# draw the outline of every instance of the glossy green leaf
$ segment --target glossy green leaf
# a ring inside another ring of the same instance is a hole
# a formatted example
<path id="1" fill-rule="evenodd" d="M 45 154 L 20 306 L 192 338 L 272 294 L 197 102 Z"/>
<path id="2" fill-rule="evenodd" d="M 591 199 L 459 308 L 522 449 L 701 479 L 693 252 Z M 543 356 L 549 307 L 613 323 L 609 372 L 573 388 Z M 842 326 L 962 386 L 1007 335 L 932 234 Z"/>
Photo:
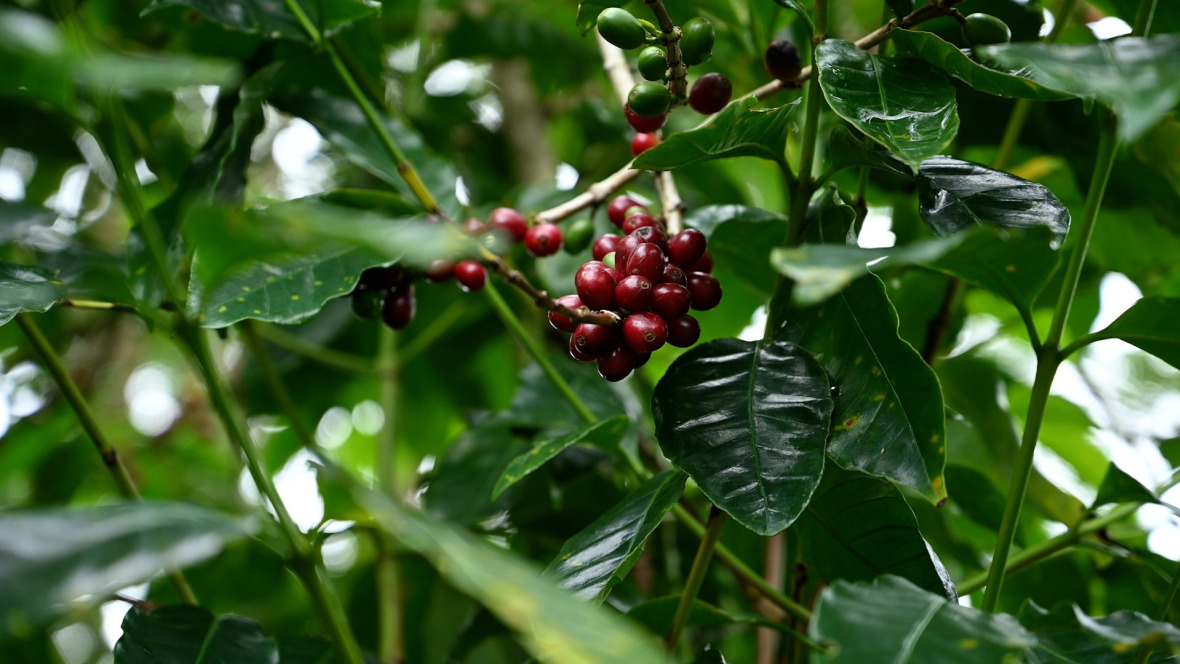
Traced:
<path id="1" fill-rule="evenodd" d="M 810 636 L 817 641 L 834 643 L 838 647 L 833 654 L 820 660 L 852 664 L 994 664 L 998 662 L 1020 661 L 1025 651 L 1035 644 L 1035 639 L 1010 615 L 985 613 L 950 602 L 944 597 L 924 591 L 906 580 L 889 575 L 878 578 L 871 584 L 839 581 L 822 591 L 809 628 Z"/>
<path id="2" fill-rule="evenodd" d="M 772 302 L 772 319 L 783 321 L 779 328 L 771 331 L 773 339 L 789 341 L 807 349 L 824 368 L 835 389 L 829 455 L 843 468 L 855 469 L 913 488 L 936 503 L 947 497 L 943 474 L 946 438 L 942 393 L 936 376 L 915 349 L 898 336 L 898 318 L 879 278 L 871 275 L 857 281 L 821 306 L 791 312 L 788 302 Z"/>
<path id="3" fill-rule="evenodd" d="M 303 637 L 305 638 L 278 638 L 279 664 L 338 664 L 337 649 L 332 643 L 323 639 Z"/>
<path id="4" fill-rule="evenodd" d="M 569 402 L 554 390 L 551 382 L 537 363 L 531 363 L 520 369 L 519 384 L 507 409 L 491 416 L 490 420 L 497 423 L 541 429 L 555 428 L 567 430 L 582 426 L 584 422 L 581 416 L 570 406 Z M 563 356 L 560 361 L 553 361 L 558 371 L 589 409 L 600 418 L 604 419 L 625 413 L 624 406 L 608 384 L 599 377 L 595 371 L 581 371 L 578 366 L 570 363 Z"/>
<path id="5" fill-rule="evenodd" d="M 1180 630 L 1171 624 L 1156 622 L 1139 613 L 1128 611 L 1119 611 L 1100 618 L 1089 617 L 1078 607 L 1061 604 L 1048 611 L 1029 601 L 1019 611 L 1020 622 L 1037 638 L 1037 644 L 1030 652 L 1028 661 L 1034 664 L 1072 664 L 1078 662 L 1089 664 L 1130 664 L 1134 661 L 1139 644 L 1147 643 L 1156 651 L 1164 651 L 1159 660 L 1154 655 L 1150 661 L 1154 664 L 1162 660 L 1163 656 L 1180 654 Z"/>
<path id="6" fill-rule="evenodd" d="M 1032 99 L 1042 101 L 1054 101 L 1070 99 L 1073 95 L 1042 86 L 1033 80 L 1016 74 L 987 67 L 969 57 L 969 51 L 962 50 L 932 33 L 913 30 L 896 30 L 891 33 L 891 39 L 901 53 L 919 58 L 965 83 L 972 88 L 983 93 L 1003 97 Z"/>
<path id="7" fill-rule="evenodd" d="M 426 517 L 366 488 L 356 486 L 357 498 L 367 507 L 380 526 L 405 548 L 426 558 L 449 584 L 481 603 L 503 623 L 518 632 L 525 647 L 540 661 L 555 664 L 616 664 L 620 662 L 664 663 L 668 661 L 658 646 L 634 626 L 601 607 L 580 600 L 543 577 L 530 565 L 506 551 L 488 544 L 453 526 Z"/>
<path id="8" fill-rule="evenodd" d="M 87 595 L 99 600 L 123 587 L 149 580 L 166 568 L 177 568 L 203 561 L 217 554 L 226 540 L 248 534 L 254 529 L 243 521 L 203 508 L 177 503 L 132 503 L 89 508 L 42 508 L 14 511 L 0 515 L 0 568 L 0 615 L 6 616 L 0 631 L 19 635 L 30 632 L 37 625 L 66 610 L 69 604 Z"/>
<path id="9" fill-rule="evenodd" d="M 1156 297 L 1143 297 L 1107 327 L 1094 334 L 1098 339 L 1119 338 L 1159 358 L 1174 367 L 1180 368 L 1180 331 L 1177 324 L 1180 319 L 1180 298 Z"/>
<path id="10" fill-rule="evenodd" d="M 1111 462 L 1098 488 L 1097 495 L 1089 508 L 1093 509 L 1104 504 L 1133 503 L 1140 503 L 1151 504 L 1160 502 L 1158 497 L 1149 489 Z"/>
<path id="11" fill-rule="evenodd" d="M 701 230 L 708 235 L 708 247 L 716 265 L 736 275 L 757 291 L 768 297 L 772 293 L 777 275 L 770 263 L 769 256 L 772 248 L 782 243 L 786 235 L 786 217 L 758 208 L 736 205 L 700 207 L 687 220 L 687 225 Z"/>
<path id="12" fill-rule="evenodd" d="M 53 273 L 45 269 L 0 261 L 0 325 L 7 324 L 17 313 L 28 312 L 42 313 L 49 310 L 65 295 L 63 283 L 56 279 Z"/>
<path id="13" fill-rule="evenodd" d="M 567 448 L 588 439 L 598 445 L 604 447 L 617 446 L 629 423 L 628 418 L 624 415 L 619 415 L 571 432 L 538 442 L 532 449 L 513 459 L 503 471 L 496 482 L 492 492 L 493 499 L 498 498 L 503 492 L 526 476 L 539 468 Z"/>
<path id="14" fill-rule="evenodd" d="M 695 347 L 677 359 L 656 386 L 652 402 L 657 439 L 667 459 L 690 475 L 712 502 L 756 533 L 766 536 L 780 532 L 796 520 L 820 482 L 824 463 L 824 449 L 832 408 L 828 379 L 819 363 L 807 352 L 793 343 L 721 339 Z"/>
<path id="15" fill-rule="evenodd" d="M 187 605 L 173 605 L 158 608 L 149 612 L 139 608 L 132 608 L 125 617 L 122 624 L 123 635 L 116 644 L 114 652 L 115 664 L 244 664 L 280 664 L 279 650 L 274 638 L 267 635 L 257 621 L 239 616 L 229 615 L 215 616 L 209 609 Z"/>
<path id="16" fill-rule="evenodd" d="M 775 624 L 758 614 L 740 613 L 724 610 L 716 606 L 698 599 L 694 602 L 685 626 L 697 628 L 714 628 L 737 624 L 752 625 L 771 625 Z M 648 628 L 654 634 L 663 636 L 667 634 L 671 626 L 680 601 L 680 595 L 668 595 L 648 600 L 636 605 L 627 612 L 628 617 Z"/>
<path id="17" fill-rule="evenodd" d="M 825 470 L 823 480 L 799 522 L 806 560 L 811 561 L 827 584 L 837 581 L 869 581 L 883 574 L 890 574 L 904 578 L 925 590 L 942 595 L 953 601 L 957 600 L 955 588 L 941 562 L 919 532 L 917 520 L 898 489 L 889 482 L 829 464 Z"/>
<path id="18" fill-rule="evenodd" d="M 980 57 L 1012 69 L 1019 68 L 1031 78 L 1045 86 L 1097 101 L 1111 108 L 1119 118 L 1118 135 L 1123 142 L 1133 142 L 1174 108 L 1180 99 L 1180 78 L 1175 75 L 1176 63 L 1180 61 L 1180 35 L 1160 35 L 1152 38 L 1128 37 L 1082 45 L 1064 44 L 1023 43 L 981 47 L 977 51 Z"/>
<path id="19" fill-rule="evenodd" d="M 578 4 L 576 16 L 576 24 L 582 35 L 585 35 L 594 29 L 598 15 L 605 9 L 609 7 L 618 7 L 626 4 L 628 0 L 580 0 Z"/>
<path id="20" fill-rule="evenodd" d="M 527 448 L 509 428 L 489 423 L 471 429 L 450 447 L 445 457 L 437 464 L 423 497 L 423 506 L 430 515 L 462 524 L 471 524 L 495 512 L 498 508 L 492 492 L 497 480 L 511 461 Z"/>
<path id="21" fill-rule="evenodd" d="M 779 5 L 794 12 L 797 17 L 802 21 L 807 30 L 808 34 L 814 33 L 814 24 L 809 12 L 804 4 L 799 0 L 773 0 Z"/>
<path id="22" fill-rule="evenodd" d="M 858 48 L 852 42 L 829 39 L 821 43 L 816 51 L 820 85 L 829 104 L 835 112 L 874 140 L 884 145 L 916 171 L 921 162 L 944 151 L 954 139 L 959 127 L 954 88 L 946 78 L 926 63 L 913 59 L 876 56 Z"/>
<path id="23" fill-rule="evenodd" d="M 1045 228 L 1035 228 L 1022 233 L 982 231 L 966 235 L 954 250 L 928 263 L 928 267 L 956 276 L 972 284 L 986 289 L 1026 310 L 1030 309 L 1033 302 L 1045 286 L 1060 261 L 1060 253 L 1053 249 L 1051 232 Z"/>
<path id="24" fill-rule="evenodd" d="M 671 470 L 659 474 L 646 482 L 588 526 L 568 540 L 546 570 L 546 574 L 581 598 L 604 601 L 614 586 L 625 578 L 642 552 L 647 539 L 680 497 L 687 477 L 679 471 Z"/>
<path id="25" fill-rule="evenodd" d="M 879 150 L 867 145 L 843 125 L 839 125 L 830 133 L 828 150 L 832 164 L 831 169 L 832 173 L 848 168 L 867 166 L 912 179 L 913 174 L 909 166 L 889 152 Z"/>
<path id="26" fill-rule="evenodd" d="M 365 269 L 387 262 L 383 257 L 363 248 L 342 248 L 276 261 L 259 261 L 216 281 L 212 290 L 192 287 L 189 294 L 189 309 L 203 327 L 222 328 L 244 319 L 253 319 L 282 324 L 300 323 L 318 312 L 328 300 L 349 294 L 359 274 Z"/>
<path id="27" fill-rule="evenodd" d="M 288 39 L 308 42 L 312 41 L 295 17 L 281 0 L 239 0 L 231 3 L 218 0 L 153 0 L 152 4 L 142 13 L 147 14 L 165 7 L 176 6 L 187 7 L 198 12 L 208 19 L 230 30 L 259 35 L 267 39 Z M 376 0 L 317 0 L 313 2 L 299 2 L 312 24 L 329 37 L 351 23 L 378 13 L 381 6 Z"/>
<path id="28" fill-rule="evenodd" d="M 673 133 L 658 145 L 642 153 L 632 164 L 632 168 L 647 170 L 668 170 L 717 159 L 745 156 L 757 157 L 785 164 L 785 145 L 791 126 L 790 120 L 798 102 L 793 102 L 768 110 L 753 110 L 758 100 L 750 98 L 731 103 L 706 125 L 696 129 Z"/>
<path id="29" fill-rule="evenodd" d="M 1043 185 L 971 162 L 940 156 L 923 161 L 918 173 L 919 213 L 936 234 L 946 237 L 969 227 L 982 225 L 1013 229 L 1048 228 L 1059 245 L 1064 239 L 1070 225 L 1070 212 L 1053 193 Z"/>

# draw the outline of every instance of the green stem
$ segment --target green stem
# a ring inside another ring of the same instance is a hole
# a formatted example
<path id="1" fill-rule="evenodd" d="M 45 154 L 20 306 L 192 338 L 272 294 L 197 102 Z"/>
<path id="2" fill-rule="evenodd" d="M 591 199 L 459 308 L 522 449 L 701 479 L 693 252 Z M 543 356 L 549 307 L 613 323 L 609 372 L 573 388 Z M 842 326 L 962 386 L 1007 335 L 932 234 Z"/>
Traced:
<path id="1" fill-rule="evenodd" d="M 595 424 L 598 419 L 556 369 L 542 347 L 525 329 L 515 314 L 500 295 L 491 282 L 487 282 L 483 290 L 490 305 L 511 333 L 537 363 L 558 391 L 577 412 L 587 424 Z"/>
<path id="2" fill-rule="evenodd" d="M 259 336 L 278 347 L 324 365 L 344 371 L 363 374 L 387 372 L 388 367 L 374 366 L 371 360 L 357 355 L 328 348 L 305 340 L 274 325 L 257 325 L 254 329 Z"/>
<path id="3" fill-rule="evenodd" d="M 1132 31 L 1132 36 L 1141 36 L 1145 37 L 1150 34 L 1152 24 L 1157 5 L 1157 0 L 1142 0 L 1136 15 L 1135 24 Z"/>
<path id="4" fill-rule="evenodd" d="M 687 622 L 711 560 L 727 517 L 727 513 L 713 506 L 706 529 L 699 546 L 670 628 L 665 642 L 669 650 L 675 649 L 682 631 Z"/>
<path id="5" fill-rule="evenodd" d="M 403 658 L 401 619 L 401 572 L 396 544 L 391 538 L 378 534 L 378 551 L 375 570 L 378 595 L 378 657 L 383 664 L 395 664 Z M 399 494 L 397 479 L 397 435 L 399 375 L 395 371 L 381 375 L 379 383 L 379 401 L 386 416 L 378 439 L 377 480 L 379 490 L 396 499 Z M 382 366 L 398 366 L 398 337 L 394 331 L 382 325 L 378 337 L 378 352 L 377 363 Z"/>
<path id="6" fill-rule="evenodd" d="M 385 418 L 378 441 L 377 480 L 380 490 L 392 497 L 398 496 L 396 460 L 397 437 L 398 373 L 389 372 L 381 376 L 379 383 L 379 402 L 385 414 Z M 398 365 L 397 354 L 397 336 L 393 330 L 381 324 L 378 339 L 377 365 L 393 367 Z"/>
<path id="7" fill-rule="evenodd" d="M 1087 334 L 1077 339 L 1063 348 L 1060 355 L 1063 360 L 1074 353 L 1091 344 L 1106 339 L 1115 338 L 1114 334 L 1109 333 L 1104 330 Z"/>
<path id="8" fill-rule="evenodd" d="M 1082 218 L 1077 228 L 1073 249 L 1055 309 L 1049 332 L 1037 354 L 1037 368 L 1019 454 L 987 580 L 987 586 L 981 608 L 991 613 L 997 606 L 1011 546 L 1033 465 L 1036 443 L 1053 379 L 1061 359 L 1060 343 L 1073 302 L 1093 230 L 1117 152 L 1117 125 L 1111 115 L 1100 137 L 1098 154 Z"/>
<path id="9" fill-rule="evenodd" d="M 261 375 L 270 393 L 276 400 L 280 409 L 288 419 L 302 445 L 308 448 L 315 448 L 316 444 L 313 432 L 304 420 L 301 413 L 293 400 L 269 351 L 257 331 L 257 326 L 253 321 L 245 320 L 238 325 L 246 344 L 255 358 Z"/>
<path id="10" fill-rule="evenodd" d="M 41 331 L 32 316 L 26 313 L 16 315 L 17 322 L 37 353 L 42 359 L 45 367 L 74 411 L 82 427 L 87 433 L 122 495 L 129 500 L 140 501 L 141 497 L 135 484 L 117 452 L 99 426 L 84 397 L 56 352 Z M 182 602 L 195 605 L 199 602 L 188 581 L 180 571 L 172 570 L 166 574 Z"/>
<path id="11" fill-rule="evenodd" d="M 1165 622 L 1171 606 L 1180 587 L 1180 567 L 1174 571 L 1172 580 L 1158 609 L 1154 619 L 1157 622 Z M 1134 664 L 1146 664 L 1153 649 L 1145 644 L 1141 644 L 1137 650 Z"/>
<path id="12" fill-rule="evenodd" d="M 1018 142 L 1029 113 L 1032 107 L 1032 99 L 1018 99 L 1014 106 L 1003 136 L 993 167 L 998 170 L 1004 170 L 1009 163 L 1013 152 Z M 1054 17 L 1055 21 L 1054 26 L 1044 41 L 1048 43 L 1055 43 L 1059 38 L 1077 4 L 1077 0 L 1063 0 Z"/>

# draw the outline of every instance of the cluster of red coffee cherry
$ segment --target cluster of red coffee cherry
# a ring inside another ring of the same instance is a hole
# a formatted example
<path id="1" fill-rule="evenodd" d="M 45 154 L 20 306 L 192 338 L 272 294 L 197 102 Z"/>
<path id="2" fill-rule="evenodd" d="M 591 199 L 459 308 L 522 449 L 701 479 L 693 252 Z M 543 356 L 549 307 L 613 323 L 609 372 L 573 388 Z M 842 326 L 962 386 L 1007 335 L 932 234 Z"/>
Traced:
<path id="1" fill-rule="evenodd" d="M 580 267 L 575 276 L 576 294 L 563 296 L 557 300 L 572 309 L 585 306 L 593 310 L 614 312 L 623 319 L 620 325 L 577 323 L 558 312 L 550 312 L 549 321 L 554 328 L 571 334 L 568 350 L 574 359 L 585 362 L 596 361 L 600 375 L 609 381 L 619 381 L 647 362 L 651 353 L 667 343 L 683 349 L 692 345 L 700 338 L 699 322 L 689 314 L 690 309 L 707 310 L 716 307 L 722 298 L 721 284 L 711 274 L 713 263 L 704 234 L 695 229 L 686 229 L 668 238 L 658 221 L 643 204 L 627 196 L 618 196 L 608 205 L 608 217 L 625 235 L 609 233 L 598 238 L 592 249 L 594 260 Z"/>
<path id="2" fill-rule="evenodd" d="M 389 327 L 396 330 L 404 329 L 413 320 L 416 310 L 414 280 L 421 276 L 435 284 L 455 279 L 462 290 L 470 292 L 482 289 L 487 281 L 487 270 L 481 263 L 471 259 L 458 261 L 448 258 L 438 258 L 421 271 L 409 270 L 399 265 L 371 268 L 364 271 L 351 295 L 353 309 L 358 317 L 369 320 L 379 318 Z M 463 225 L 463 230 L 469 235 L 480 238 L 493 234 L 517 243 L 523 242 L 530 253 L 538 257 L 550 256 L 562 248 L 563 232 L 553 223 L 540 223 L 530 226 L 522 214 L 512 208 L 498 208 L 492 211 L 486 224 L 478 219 L 469 219 Z"/>

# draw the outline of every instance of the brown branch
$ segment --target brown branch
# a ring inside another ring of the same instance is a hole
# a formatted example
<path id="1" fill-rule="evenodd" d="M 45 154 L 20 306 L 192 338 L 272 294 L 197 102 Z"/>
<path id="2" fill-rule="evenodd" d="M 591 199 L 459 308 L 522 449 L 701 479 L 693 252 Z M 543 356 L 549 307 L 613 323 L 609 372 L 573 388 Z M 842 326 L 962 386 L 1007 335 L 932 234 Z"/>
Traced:
<path id="1" fill-rule="evenodd" d="M 501 258 L 485 248 L 480 249 L 480 259 L 499 274 L 504 281 L 525 293 L 538 306 L 565 316 L 578 323 L 590 323 L 602 325 L 617 325 L 622 319 L 612 311 L 594 311 L 587 307 L 571 308 L 560 303 L 545 291 L 535 287 L 521 273 L 510 266 Z"/>
<path id="2" fill-rule="evenodd" d="M 656 187 L 660 197 L 666 231 L 670 237 L 683 229 L 683 219 L 686 208 L 680 196 L 673 177 L 670 171 L 659 171 L 654 174 Z"/>
<path id="3" fill-rule="evenodd" d="M 613 194 L 637 178 L 644 172 L 640 170 L 632 170 L 629 163 L 622 168 L 606 178 L 589 186 L 586 191 L 564 203 L 536 214 L 534 218 L 538 223 L 545 222 L 555 223 L 568 218 L 584 209 L 602 204 Z"/>

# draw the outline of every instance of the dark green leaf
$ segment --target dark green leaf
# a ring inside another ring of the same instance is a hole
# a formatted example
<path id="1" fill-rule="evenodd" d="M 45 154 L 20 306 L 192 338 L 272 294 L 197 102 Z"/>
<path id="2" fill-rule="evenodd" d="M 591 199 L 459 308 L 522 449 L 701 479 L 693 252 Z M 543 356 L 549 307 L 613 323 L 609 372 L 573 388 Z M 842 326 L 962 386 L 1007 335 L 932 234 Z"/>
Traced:
<path id="1" fill-rule="evenodd" d="M 492 489 L 510 461 L 525 449 L 525 445 L 506 427 L 486 425 L 470 429 L 465 436 L 451 446 L 446 456 L 439 463 L 423 497 L 424 508 L 431 514 L 461 524 L 471 524 L 497 510 Z"/>
<path id="2" fill-rule="evenodd" d="M 507 489 L 546 463 L 568 447 L 588 439 L 600 447 L 609 448 L 618 444 L 630 422 L 625 415 L 618 415 L 577 430 L 536 443 L 532 449 L 513 459 L 504 470 L 495 484 L 492 494 L 493 499 L 497 498 Z"/>
<path id="3" fill-rule="evenodd" d="M 666 635 L 670 628 L 680 601 L 680 595 L 669 595 L 648 600 L 631 608 L 627 613 L 628 617 L 643 625 L 657 635 Z M 772 624 L 760 615 L 727 611 L 699 599 L 694 602 L 685 627 L 713 628 L 736 624 L 755 625 Z"/>
<path id="4" fill-rule="evenodd" d="M 1173 625 L 1153 621 L 1141 614 L 1129 611 L 1119 611 L 1101 618 L 1088 617 L 1078 606 L 1059 605 L 1049 612 L 1030 601 L 1023 606 L 1019 613 L 1020 622 L 1036 637 L 1037 643 L 1030 653 L 1029 661 L 1038 664 L 1085 662 L 1087 664 L 1129 664 L 1134 660 L 1138 644 L 1145 643 L 1174 655 L 1180 653 L 1180 631 Z M 1152 658 L 1153 663 L 1160 660 Z"/>
<path id="5" fill-rule="evenodd" d="M 1161 359 L 1174 367 L 1180 368 L 1180 331 L 1177 324 L 1180 319 L 1180 298 L 1147 297 L 1138 301 L 1107 327 L 1095 334 L 1100 338 L 1119 338 Z"/>
<path id="6" fill-rule="evenodd" d="M 874 140 L 884 145 L 916 171 L 921 162 L 944 151 L 955 137 L 959 125 L 954 88 L 945 77 L 924 62 L 912 59 L 876 56 L 858 48 L 851 42 L 829 39 L 821 43 L 816 51 L 820 85 L 829 104 L 835 112 Z"/>
<path id="7" fill-rule="evenodd" d="M 133 503 L 90 508 L 43 508 L 9 512 L 0 516 L 0 572 L 0 615 L 6 616 L 3 629 L 19 635 L 66 609 L 68 604 L 90 594 L 99 600 L 121 588 L 150 579 L 164 570 L 198 563 L 219 553 L 225 540 L 249 534 L 253 528 L 240 520 L 203 508 L 177 503 Z"/>
<path id="8" fill-rule="evenodd" d="M 700 229 L 709 236 L 709 250 L 716 264 L 733 273 L 766 297 L 772 293 L 777 275 L 770 264 L 769 257 L 772 248 L 782 243 L 786 235 L 786 220 L 783 216 L 757 208 L 735 205 L 701 207 L 688 218 L 686 225 Z"/>
<path id="9" fill-rule="evenodd" d="M 663 663 L 669 661 L 659 648 L 635 627 L 602 608 L 578 599 L 543 577 L 529 565 L 505 551 L 481 541 L 455 527 L 429 518 L 360 486 L 354 489 L 380 525 L 404 547 L 425 557 L 452 586 L 480 602 L 505 624 L 519 632 L 522 642 L 538 660 L 555 664 L 617 664 L 621 662 Z"/>
<path id="10" fill-rule="evenodd" d="M 968 53 L 959 49 L 952 44 L 929 32 L 906 30 L 896 30 L 890 34 L 900 53 L 920 58 L 965 83 L 974 89 L 987 94 L 1012 98 L 1024 98 L 1042 101 L 1055 101 L 1069 99 L 1072 95 L 1045 87 L 1028 78 L 1019 75 L 986 67 L 969 57 Z"/>
<path id="11" fill-rule="evenodd" d="M 972 226 L 982 225 L 1023 230 L 1038 227 L 1049 228 L 1058 244 L 1064 240 L 1070 225 L 1070 212 L 1053 193 L 1043 185 L 977 164 L 948 157 L 935 157 L 922 162 L 917 178 L 921 216 L 937 235 L 948 236 Z"/>
<path id="12" fill-rule="evenodd" d="M 122 622 L 123 635 L 116 644 L 114 652 L 115 664 L 279 664 L 279 650 L 274 638 L 267 636 L 260 625 L 253 620 L 233 615 L 216 616 L 207 609 L 188 605 L 175 605 L 158 608 L 150 612 L 132 607 Z"/>
<path id="13" fill-rule="evenodd" d="M 820 307 L 791 311 L 789 302 L 772 302 L 772 319 L 785 322 L 771 333 L 774 339 L 789 341 L 804 347 L 821 363 L 835 388 L 834 407 L 828 453 L 841 467 L 860 470 L 912 488 L 936 502 L 946 499 L 943 471 L 945 463 L 945 426 L 942 393 L 936 376 L 915 349 L 898 336 L 898 319 L 879 278 L 871 275 L 857 281 Z"/>
<path id="14" fill-rule="evenodd" d="M 1045 86 L 1097 101 L 1111 108 L 1119 118 L 1118 134 L 1123 142 L 1132 142 L 1152 127 L 1175 107 L 1180 98 L 1180 78 L 1175 75 L 1175 63 L 1180 61 L 1180 35 L 1162 35 L 1152 38 L 1129 37 L 1082 45 L 1064 44 L 1022 43 L 981 47 L 976 51 L 980 56 L 1012 69 L 1019 68 L 1031 78 Z"/>
<path id="15" fill-rule="evenodd" d="M 595 26 L 598 15 L 605 9 L 609 7 L 618 7 L 626 4 L 628 0 L 580 0 L 578 4 L 576 19 L 576 23 L 582 35 L 588 34 Z"/>
<path id="16" fill-rule="evenodd" d="M 64 297 L 64 284 L 55 278 L 53 273 L 45 269 L 0 261 L 0 325 L 7 324 L 17 313 L 28 312 L 40 313 L 50 310 L 56 302 Z"/>
<path id="17" fill-rule="evenodd" d="M 1112 463 L 1108 468 L 1098 488 L 1097 494 L 1089 509 L 1093 509 L 1104 504 L 1133 503 L 1141 503 L 1150 504 L 1159 502 L 1157 496 L 1149 489 Z"/>
<path id="18" fill-rule="evenodd" d="M 799 19 L 803 22 L 808 34 L 814 33 L 814 25 L 811 16 L 807 9 L 800 0 L 773 0 L 779 5 L 794 12 Z"/>
<path id="19" fill-rule="evenodd" d="M 171 91 L 180 87 L 200 85 L 233 86 L 239 79 L 239 69 L 233 62 L 173 54 L 165 55 L 139 56 L 111 53 L 101 53 L 78 60 L 73 64 L 72 72 L 79 85 L 102 92 L 109 91 L 126 94 L 152 90 Z"/>
<path id="20" fill-rule="evenodd" d="M 970 283 L 986 289 L 1026 310 L 1030 309 L 1033 302 L 1051 277 L 1060 259 L 1060 254 L 1051 247 L 1051 231 L 1045 228 L 1035 228 L 1023 233 L 982 231 L 966 235 L 955 249 L 928 263 L 929 267 L 958 277 Z"/>
<path id="21" fill-rule="evenodd" d="M 231 3 L 218 0 L 153 0 L 152 4 L 142 13 L 146 14 L 170 6 L 184 6 L 199 12 L 208 19 L 230 30 L 259 35 L 267 39 L 290 39 L 307 42 L 312 41 L 282 0 L 241 0 Z M 378 13 L 381 6 L 376 0 L 318 0 L 310 1 L 298 0 L 313 25 L 322 30 L 325 36 L 330 36 L 350 23 Z"/>
<path id="22" fill-rule="evenodd" d="M 832 163 L 831 171 L 835 172 L 848 168 L 865 166 L 879 169 L 911 179 L 913 174 L 908 165 L 901 161 L 891 153 L 874 149 L 859 139 L 846 126 L 838 125 L 832 132 L 829 138 L 829 153 Z"/>
<path id="23" fill-rule="evenodd" d="M 546 574 L 552 577 L 562 586 L 571 590 L 580 597 L 604 601 L 613 586 L 625 578 L 642 552 L 646 540 L 682 494 L 686 476 L 678 471 L 670 470 L 653 477 L 584 529 L 569 539 L 547 569 Z"/>
<path id="24" fill-rule="evenodd" d="M 530 363 L 520 370 L 519 385 L 508 408 L 492 417 L 495 422 L 512 425 L 539 428 L 555 428 L 568 430 L 582 425 L 583 421 L 566 400 L 553 389 L 551 381 L 536 363 Z M 563 358 L 561 362 L 555 362 L 557 369 L 591 411 L 600 418 L 607 418 L 625 413 L 624 407 L 610 387 L 593 371 L 583 371 Z"/>
<path id="25" fill-rule="evenodd" d="M 278 638 L 279 664 L 337 664 L 337 650 L 331 642 L 316 638 Z"/>
<path id="26" fill-rule="evenodd" d="M 824 448 L 832 407 L 827 376 L 815 358 L 794 344 L 721 339 L 695 347 L 677 359 L 657 385 L 652 403 L 657 438 L 664 453 L 674 465 L 687 472 L 714 503 L 752 531 L 765 536 L 778 533 L 795 521 L 820 482 L 824 461 Z"/>
<path id="27" fill-rule="evenodd" d="M 902 18 L 910 13 L 914 10 L 914 0 L 886 0 L 886 3 L 897 18 Z"/>
<path id="28" fill-rule="evenodd" d="M 892 576 L 883 576 L 871 584 L 840 581 L 823 590 L 810 623 L 810 635 L 815 641 L 836 643 L 839 649 L 826 660 L 851 664 L 992 664 L 1009 661 L 1020 661 L 1026 649 L 1035 644 L 1035 639 L 1010 616 L 1002 614 L 988 614 L 948 602 L 945 597 L 924 591 L 906 580 Z"/>
<path id="29" fill-rule="evenodd" d="M 813 563 L 821 576 L 829 584 L 837 580 L 870 581 L 884 573 L 902 577 L 923 589 L 957 601 L 955 588 L 942 564 L 921 535 L 914 515 L 897 488 L 888 481 L 845 470 L 829 463 L 824 473 L 824 478 L 799 522 L 806 558 Z"/>
<path id="30" fill-rule="evenodd" d="M 701 128 L 674 133 L 657 146 L 648 150 L 635 159 L 631 168 L 647 170 L 669 170 L 716 159 L 744 156 L 753 156 L 785 164 L 785 147 L 790 128 L 790 118 L 798 102 L 792 102 L 769 110 L 752 110 L 753 106 L 759 102 L 755 99 L 749 98 L 730 104 L 708 124 Z"/>

